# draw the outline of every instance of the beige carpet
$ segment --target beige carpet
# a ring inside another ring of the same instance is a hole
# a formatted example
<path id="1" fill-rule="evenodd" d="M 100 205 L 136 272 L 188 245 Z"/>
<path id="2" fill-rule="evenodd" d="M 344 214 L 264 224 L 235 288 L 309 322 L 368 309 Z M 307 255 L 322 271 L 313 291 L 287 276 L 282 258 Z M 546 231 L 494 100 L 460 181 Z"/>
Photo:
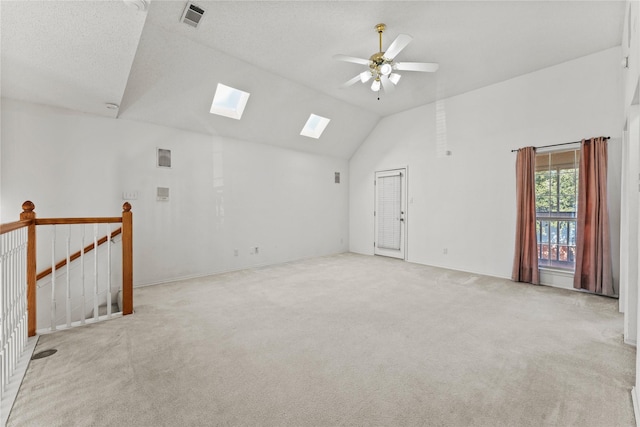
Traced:
<path id="1" fill-rule="evenodd" d="M 617 311 L 617 300 L 407 263 L 387 258 L 343 254 L 134 290 L 136 315 L 40 337 L 36 351 L 58 348 L 56 355 L 31 362 L 9 420 L 9 426 L 169 426 L 256 425 L 279 426 L 399 425 L 457 426 L 633 426 L 634 420 L 630 392 L 634 379 L 635 349 L 622 343 L 622 317 Z"/>

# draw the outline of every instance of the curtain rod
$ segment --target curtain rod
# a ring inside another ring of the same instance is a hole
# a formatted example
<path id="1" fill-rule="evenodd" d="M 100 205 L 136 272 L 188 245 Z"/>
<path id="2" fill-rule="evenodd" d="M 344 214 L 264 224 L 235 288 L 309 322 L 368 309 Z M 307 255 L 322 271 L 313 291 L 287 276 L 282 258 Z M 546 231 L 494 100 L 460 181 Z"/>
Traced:
<path id="1" fill-rule="evenodd" d="M 572 144 L 581 143 L 581 141 L 573 141 L 575 142 L 570 142 L 564 143 L 554 144 L 537 147 L 533 147 L 537 149 L 540 148 L 545 148 L 557 146 L 567 145 Z M 515 150 L 511 150 L 511 152 L 516 152 L 520 150 L 518 149 L 513 149 Z M 611 138 L 608 136 L 606 137 L 603 138 L 607 140 L 608 140 Z"/>

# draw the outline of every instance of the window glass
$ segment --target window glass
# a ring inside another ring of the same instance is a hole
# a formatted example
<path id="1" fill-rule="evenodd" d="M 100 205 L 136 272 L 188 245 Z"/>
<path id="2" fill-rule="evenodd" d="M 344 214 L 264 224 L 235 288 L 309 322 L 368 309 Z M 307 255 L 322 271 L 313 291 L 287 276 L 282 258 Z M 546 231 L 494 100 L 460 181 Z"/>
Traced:
<path id="1" fill-rule="evenodd" d="M 535 188 L 536 194 L 536 226 L 539 266 L 564 269 L 573 271 L 575 269 L 577 196 L 578 191 L 579 150 L 572 150 L 558 151 L 536 154 Z"/>

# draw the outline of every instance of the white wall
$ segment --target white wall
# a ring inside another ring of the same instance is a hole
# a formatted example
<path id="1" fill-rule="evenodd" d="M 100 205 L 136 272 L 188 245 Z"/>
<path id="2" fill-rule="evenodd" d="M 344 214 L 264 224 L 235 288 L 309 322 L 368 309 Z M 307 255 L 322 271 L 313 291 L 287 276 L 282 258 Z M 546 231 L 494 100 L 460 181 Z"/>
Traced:
<path id="1" fill-rule="evenodd" d="M 513 258 L 515 218 L 515 154 L 510 150 L 529 145 L 537 146 L 574 141 L 594 136 L 611 136 L 610 145 L 614 151 L 620 150 L 621 84 L 619 47 L 607 50 L 438 102 L 387 117 L 381 121 L 350 161 L 350 247 L 353 252 L 373 254 L 373 177 L 374 171 L 408 164 L 408 261 L 510 278 Z M 609 174 L 620 175 L 619 164 L 611 164 Z M 612 229 L 619 228 L 619 217 L 611 217 Z M 612 241 L 614 248 L 620 244 Z"/>
<path id="2" fill-rule="evenodd" d="M 626 11 L 624 28 L 622 36 L 622 47 L 621 58 L 628 58 L 628 68 L 622 70 L 623 80 L 623 103 L 624 113 L 621 117 L 621 127 L 626 127 L 627 132 L 626 145 L 626 156 L 623 160 L 627 174 L 623 178 L 623 184 L 622 217 L 626 220 L 621 225 L 621 234 L 631 235 L 635 231 L 635 242 L 632 238 L 621 241 L 622 268 L 622 280 L 627 282 L 627 291 L 625 297 L 621 299 L 621 307 L 624 312 L 624 323 L 625 341 L 632 342 L 637 340 L 637 334 L 640 329 L 640 294 L 638 290 L 638 266 L 640 262 L 640 246 L 637 231 L 640 227 L 640 217 L 638 204 L 640 187 L 640 179 L 637 175 L 633 176 L 634 171 L 640 170 L 640 111 L 639 105 L 640 79 L 640 3 L 635 0 L 626 2 Z M 640 425 L 640 411 L 637 391 L 640 386 L 640 351 L 636 357 L 636 375 L 635 386 L 632 392 L 636 424 Z"/>
<path id="3" fill-rule="evenodd" d="M 637 310 L 635 306 L 638 299 L 638 288 L 637 284 L 638 278 L 638 213 L 640 197 L 638 191 L 638 178 L 640 170 L 640 148 L 638 144 L 639 137 L 638 132 L 638 110 L 636 105 L 636 109 L 629 109 L 629 120 L 627 124 L 626 136 L 623 142 L 622 183 L 621 218 L 621 233 L 620 250 L 621 254 L 620 267 L 620 280 L 621 288 L 624 292 L 624 301 L 621 301 L 621 311 L 625 313 L 624 330 L 624 338 L 626 343 L 637 345 Z"/>
<path id="4" fill-rule="evenodd" d="M 640 166 L 640 118 L 637 105 L 629 110 L 629 121 L 627 125 L 627 135 L 624 141 L 623 178 L 623 198 L 621 202 L 621 241 L 620 245 L 621 259 L 620 268 L 621 286 L 626 289 L 624 328 L 624 339 L 626 343 L 637 345 L 638 321 L 637 317 L 638 313 L 636 305 L 638 300 L 639 254 L 638 238 L 639 220 L 640 195 L 638 191 Z"/>
<path id="5" fill-rule="evenodd" d="M 622 44 L 621 59 L 627 57 L 628 59 L 628 68 L 623 69 L 623 93 L 625 114 L 621 119 L 627 118 L 630 106 L 634 104 L 638 104 L 638 85 L 640 78 L 640 38 L 640 3 L 638 0 L 626 1 L 626 7 L 623 32 L 622 37 Z"/>
<path id="6" fill-rule="evenodd" d="M 138 199 L 131 201 L 134 218 L 134 285 L 141 285 L 314 256 L 343 252 L 348 249 L 348 205 L 349 181 L 347 161 L 268 146 L 124 120 L 106 118 L 2 98 L 1 195 L 0 214 L 3 222 L 17 220 L 22 202 L 28 199 L 34 201 L 38 217 L 81 216 L 120 216 L 123 191 L 138 191 Z M 155 167 L 157 147 L 172 150 L 173 168 L 165 169 Z M 170 187 L 170 201 L 156 201 L 157 186 Z M 342 184 L 334 184 L 334 172 L 341 172 Z M 259 254 L 249 255 L 249 247 L 259 246 Z"/>

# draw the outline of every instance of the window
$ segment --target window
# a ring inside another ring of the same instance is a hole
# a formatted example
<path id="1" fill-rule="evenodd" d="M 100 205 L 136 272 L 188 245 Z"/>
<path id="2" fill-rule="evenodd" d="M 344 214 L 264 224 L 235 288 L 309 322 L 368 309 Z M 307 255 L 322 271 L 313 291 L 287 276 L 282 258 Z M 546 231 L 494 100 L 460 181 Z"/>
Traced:
<path id="1" fill-rule="evenodd" d="M 308 119 L 303 128 L 300 135 L 318 139 L 324 131 L 330 120 L 330 119 L 312 114 L 311 114 Z"/>
<path id="2" fill-rule="evenodd" d="M 235 119 L 240 120 L 247 103 L 250 93 L 246 92 L 218 83 L 210 111 L 210 113 L 219 115 Z"/>
<path id="3" fill-rule="evenodd" d="M 574 271 L 575 267 L 576 245 L 576 223 L 578 184 L 578 176 L 580 149 L 566 150 L 536 154 L 536 167 L 535 179 L 536 203 L 536 228 L 538 248 L 538 267 L 548 267 Z"/>

